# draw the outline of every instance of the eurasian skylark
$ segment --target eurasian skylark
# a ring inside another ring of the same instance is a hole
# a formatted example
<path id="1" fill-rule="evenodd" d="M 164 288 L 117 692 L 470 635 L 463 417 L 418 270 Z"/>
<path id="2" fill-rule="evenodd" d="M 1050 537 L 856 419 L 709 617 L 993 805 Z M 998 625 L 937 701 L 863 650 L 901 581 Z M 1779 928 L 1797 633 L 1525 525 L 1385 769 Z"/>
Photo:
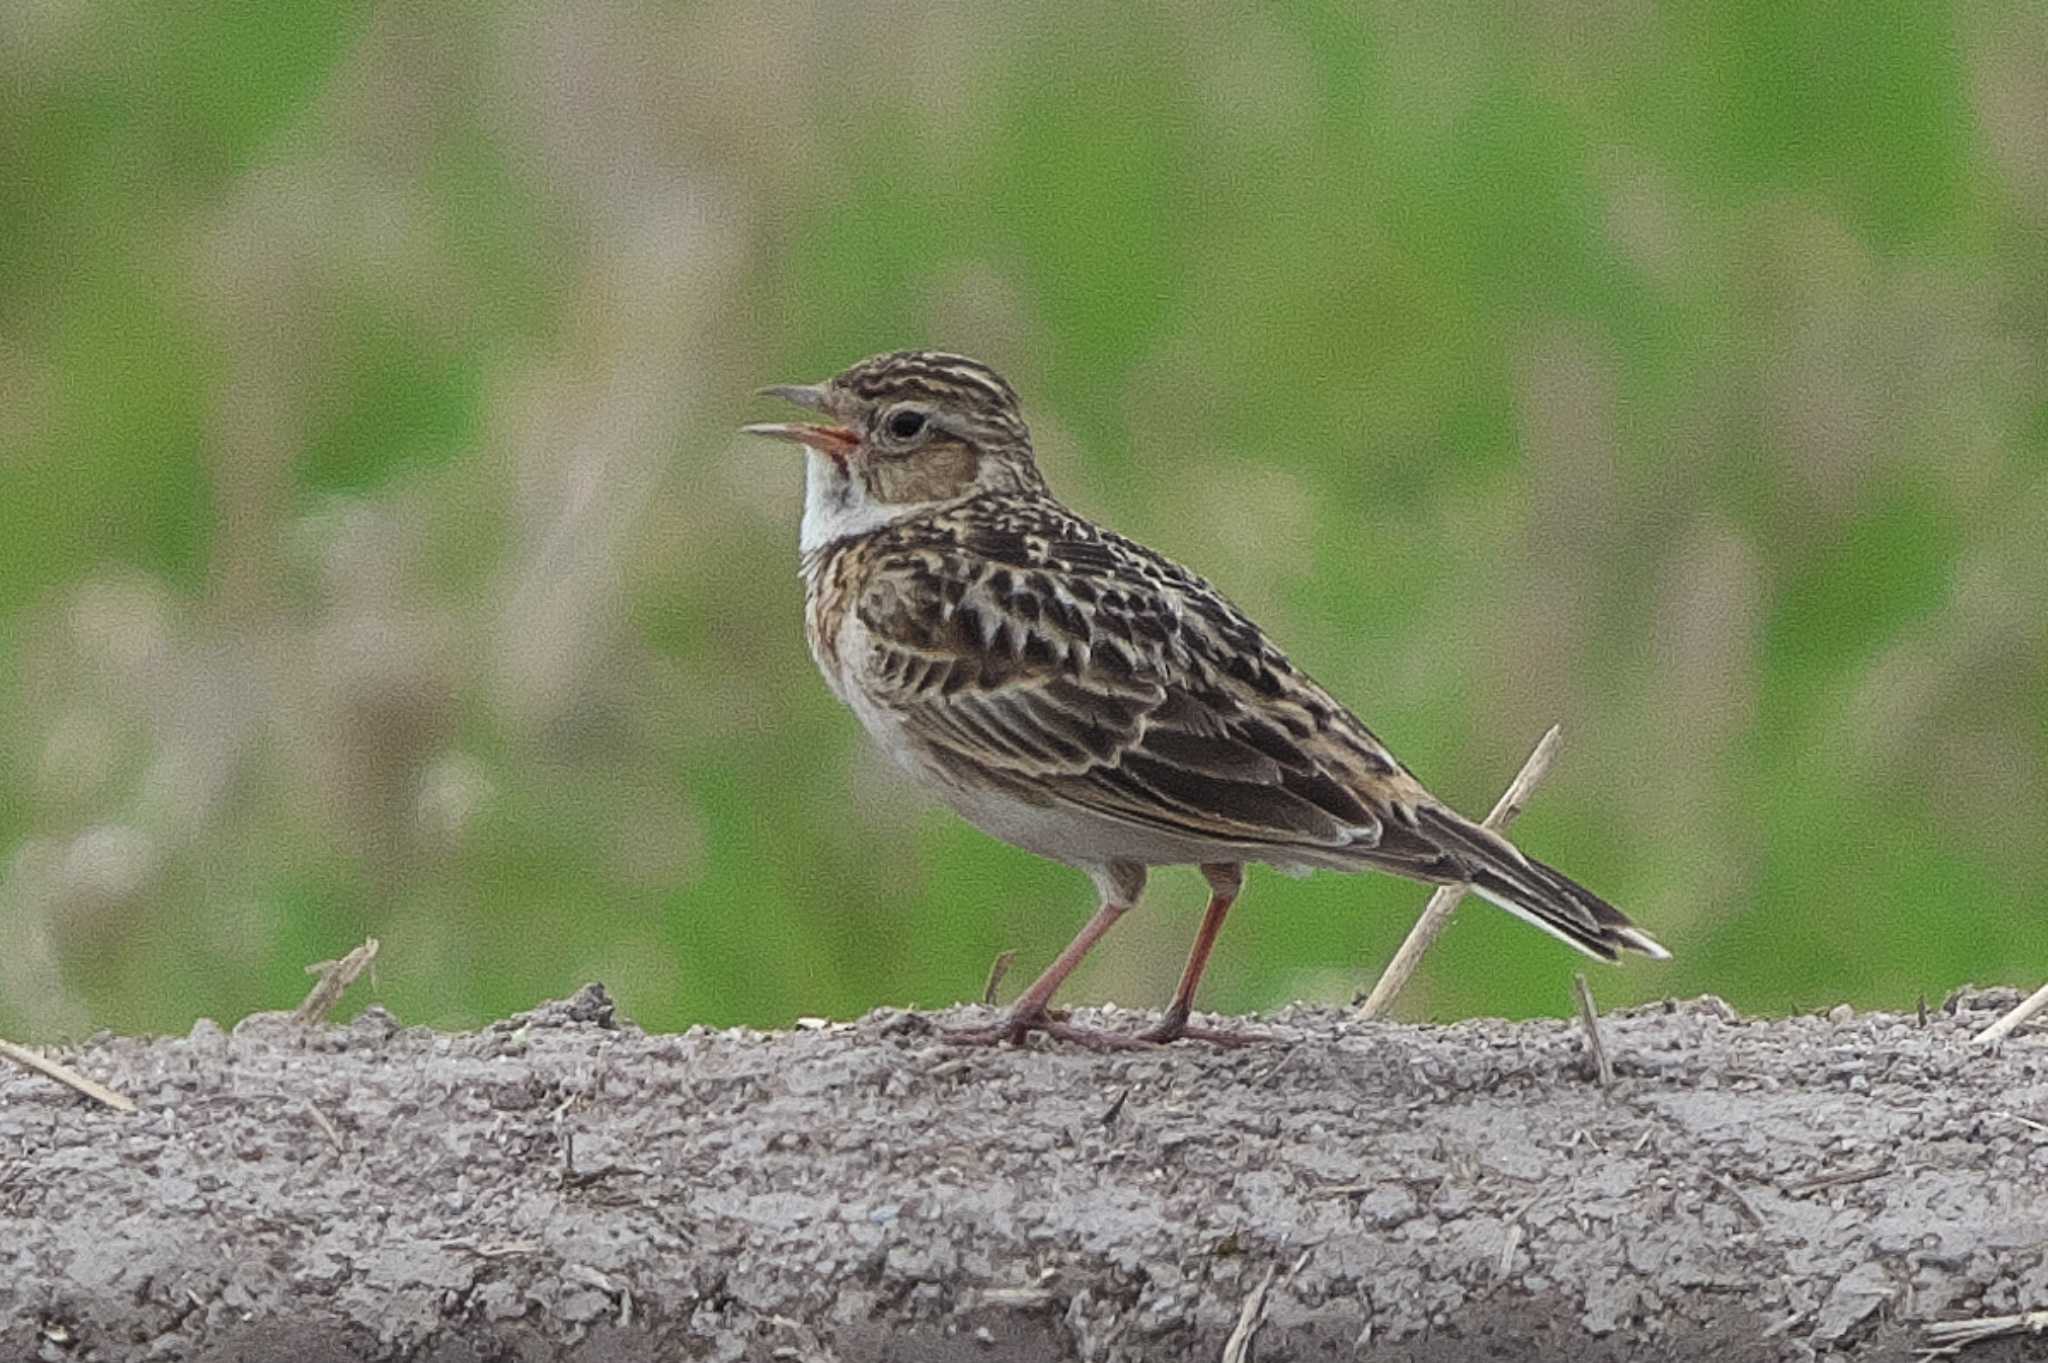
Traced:
<path id="1" fill-rule="evenodd" d="M 995 1027 L 951 1035 L 955 1041 L 1020 1040 L 1035 1029 L 1094 1045 L 1158 1043 L 1189 1035 L 1238 1040 L 1187 1025 L 1196 988 L 1249 861 L 1287 869 L 1385 870 L 1425 882 L 1467 882 L 1475 893 L 1591 956 L 1613 961 L 1621 947 L 1664 959 L 1666 951 L 1605 900 L 1437 801 L 1347 708 L 1312 680 L 1208 582 L 1173 561 L 1067 510 L 1046 488 L 1012 386 L 982 363 L 954 354 L 916 350 L 875 356 L 820 384 L 762 390 L 825 415 L 827 423 L 756 423 L 745 430 L 807 447 L 801 555 L 809 646 L 826 680 L 886 752 L 970 822 L 1008 843 L 1087 871 L 1100 891 L 1100 909 Z M 1197 864 L 1213 891 L 1177 990 L 1160 1023 L 1132 1038 L 1066 1025 L 1048 1007 L 1064 977 L 1141 894 L 1149 866 Z"/>

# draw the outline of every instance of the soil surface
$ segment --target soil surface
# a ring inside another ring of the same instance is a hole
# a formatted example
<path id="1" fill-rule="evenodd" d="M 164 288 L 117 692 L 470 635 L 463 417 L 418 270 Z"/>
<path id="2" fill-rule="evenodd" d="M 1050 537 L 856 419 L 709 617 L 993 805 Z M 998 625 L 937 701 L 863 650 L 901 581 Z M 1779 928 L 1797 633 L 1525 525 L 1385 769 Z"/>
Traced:
<path id="1" fill-rule="evenodd" d="M 1857 1014 L 1751 1021 L 1711 998 L 1602 1019 L 1614 1086 L 1593 1081 L 1577 1023 L 1364 1024 L 1306 1008 L 1243 1023 L 1270 1038 L 1243 1050 L 1193 1045 L 1103 1055 L 1059 1045 L 964 1050 L 944 1044 L 939 1029 L 989 1020 L 981 1008 L 933 1017 L 892 1012 L 775 1035 L 737 1031 L 645 1036 L 596 987 L 466 1036 L 403 1027 L 378 1009 L 343 1027 L 302 1027 L 277 1014 L 171 1039 L 104 1038 L 57 1056 L 138 1101 L 125 1117 L 27 1072 L 0 1065 L 0 1359 L 542 1360 L 547 1359 L 1035 1360 L 1886 1359 L 1911 1357 L 1924 1322 L 2048 1308 L 2048 1039 L 2036 1028 L 1987 1050 L 1966 1039 L 2018 999 L 2011 990 L 1958 995 L 1928 1017 Z M 2038 1336 L 1970 1345 L 1966 1361 L 2048 1357 Z M 1112 1012 L 1076 1019 L 1134 1029 L 1142 1019 Z"/>

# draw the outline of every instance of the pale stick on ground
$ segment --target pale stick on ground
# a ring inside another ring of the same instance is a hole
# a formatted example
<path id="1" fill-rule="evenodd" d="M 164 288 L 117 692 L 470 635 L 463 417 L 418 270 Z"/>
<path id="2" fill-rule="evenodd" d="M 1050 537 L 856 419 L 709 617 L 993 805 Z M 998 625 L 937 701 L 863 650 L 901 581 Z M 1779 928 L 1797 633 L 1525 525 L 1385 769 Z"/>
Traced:
<path id="1" fill-rule="evenodd" d="M 1265 1275 L 1242 1304 L 1237 1322 L 1226 1342 L 1222 1355 L 1222 1363 L 1250 1363 L 1256 1356 L 1254 1347 L 1257 1334 L 1266 1318 L 1271 1290 L 1276 1282 L 1292 1279 L 1307 1263 L 1313 1251 L 1313 1247 L 1303 1252 L 1283 1273 L 1277 1263 L 1269 1267 Z"/>
<path id="2" fill-rule="evenodd" d="M 123 1113 L 133 1113 L 136 1109 L 133 1101 L 71 1068 L 11 1042 L 0 1041 L 0 1057 L 67 1086 L 92 1099 Z"/>
<path id="3" fill-rule="evenodd" d="M 1931 1322 L 1922 1328 L 1931 1345 L 1918 1351 L 1923 1359 L 1952 1356 L 1967 1346 L 1994 1338 L 2016 1334 L 2048 1334 L 2048 1308 L 2014 1315 L 1990 1316 L 1958 1321 Z"/>
<path id="4" fill-rule="evenodd" d="M 345 991 L 375 959 L 380 945 L 378 939 L 370 938 L 338 961 L 328 961 L 306 966 L 307 973 L 320 975 L 320 979 L 294 1013 L 294 1020 L 305 1025 L 320 1021 L 338 1002 Z"/>
<path id="5" fill-rule="evenodd" d="M 1605 1050 L 1598 1024 L 1597 1012 L 1587 978 L 1582 971 L 1574 974 L 1574 990 L 1578 1015 L 1587 1039 L 1588 1049 L 1600 1087 L 1604 1090 L 1612 1086 L 1614 1075 L 1612 1064 Z"/>
<path id="6" fill-rule="evenodd" d="M 1238 1319 L 1226 1343 L 1222 1357 L 1224 1363 L 1246 1363 L 1252 1356 L 1253 1343 L 1266 1315 L 1268 1295 L 1279 1270 L 1279 1265 L 1275 1263 L 1269 1267 L 1264 1277 L 1243 1302 Z"/>
<path id="7" fill-rule="evenodd" d="M 992 1007 L 996 1004 L 998 990 L 1002 981 L 1013 966 L 1018 954 L 1015 949 L 1009 949 L 1001 952 L 993 959 L 987 976 L 983 993 L 983 1003 Z"/>
<path id="8" fill-rule="evenodd" d="M 1385 1013 L 1420 965 L 1422 957 L 1447 925 L 1450 916 L 1470 887 L 1463 884 L 1438 886 L 1428 901 L 1424 911 L 1355 1015 L 1361 1018 L 1375 1018 Z M 1526 805 L 1534 789 L 1552 763 L 1559 745 L 1560 729 L 1555 724 L 1545 732 L 1502 797 L 1482 823 L 1494 832 L 1504 832 Z"/>
<path id="9" fill-rule="evenodd" d="M 2002 1039 L 2048 1006 L 2048 985 L 2045 985 L 1971 1039 L 1977 1044 L 1990 1044 Z"/>

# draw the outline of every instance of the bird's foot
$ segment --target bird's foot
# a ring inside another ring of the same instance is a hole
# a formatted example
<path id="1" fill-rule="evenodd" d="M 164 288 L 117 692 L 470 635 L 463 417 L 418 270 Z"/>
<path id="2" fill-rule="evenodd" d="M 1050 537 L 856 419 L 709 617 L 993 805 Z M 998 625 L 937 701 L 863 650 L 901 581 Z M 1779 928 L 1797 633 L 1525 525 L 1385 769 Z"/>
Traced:
<path id="1" fill-rule="evenodd" d="M 1196 1041 L 1227 1048 L 1245 1047 L 1261 1044 L 1273 1039 L 1263 1034 L 1190 1025 L 1186 1011 L 1169 1010 L 1159 1022 L 1137 1034 L 1139 1043 L 1150 1045 L 1164 1045 L 1180 1040 Z"/>
<path id="2" fill-rule="evenodd" d="M 1260 1044 L 1272 1039 L 1262 1034 L 1232 1031 L 1190 1025 L 1185 1014 L 1168 1013 L 1161 1021 L 1140 1032 L 1129 1033 L 1072 1024 L 1064 1011 L 1040 1010 L 1021 1011 L 1013 1008 L 991 1026 L 945 1030 L 941 1038 L 948 1044 L 967 1046 L 1021 1045 L 1032 1032 L 1040 1032 L 1053 1039 L 1096 1051 L 1147 1050 L 1179 1040 L 1197 1041 L 1222 1047 L 1242 1047 Z"/>
<path id="3" fill-rule="evenodd" d="M 1006 1011 L 992 1026 L 948 1029 L 941 1034 L 947 1044 L 967 1046 L 1023 1045 L 1031 1033 L 1040 1032 L 1054 1039 L 1096 1050 L 1127 1049 L 1148 1044 L 1131 1037 L 1101 1029 L 1076 1026 L 1068 1022 L 1066 1012 L 1047 1009 L 1013 1009 Z"/>

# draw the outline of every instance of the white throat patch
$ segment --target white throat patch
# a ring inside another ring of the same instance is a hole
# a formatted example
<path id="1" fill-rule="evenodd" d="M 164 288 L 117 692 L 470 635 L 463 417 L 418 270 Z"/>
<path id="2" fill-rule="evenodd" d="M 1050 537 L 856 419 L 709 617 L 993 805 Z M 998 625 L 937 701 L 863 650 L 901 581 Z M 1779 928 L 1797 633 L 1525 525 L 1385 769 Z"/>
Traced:
<path id="1" fill-rule="evenodd" d="M 850 536 L 866 534 L 917 509 L 909 506 L 888 506 L 871 501 L 863 484 L 858 479 L 842 476 L 830 457 L 807 447 L 804 508 L 800 532 L 800 551 L 808 555 L 833 541 Z"/>

